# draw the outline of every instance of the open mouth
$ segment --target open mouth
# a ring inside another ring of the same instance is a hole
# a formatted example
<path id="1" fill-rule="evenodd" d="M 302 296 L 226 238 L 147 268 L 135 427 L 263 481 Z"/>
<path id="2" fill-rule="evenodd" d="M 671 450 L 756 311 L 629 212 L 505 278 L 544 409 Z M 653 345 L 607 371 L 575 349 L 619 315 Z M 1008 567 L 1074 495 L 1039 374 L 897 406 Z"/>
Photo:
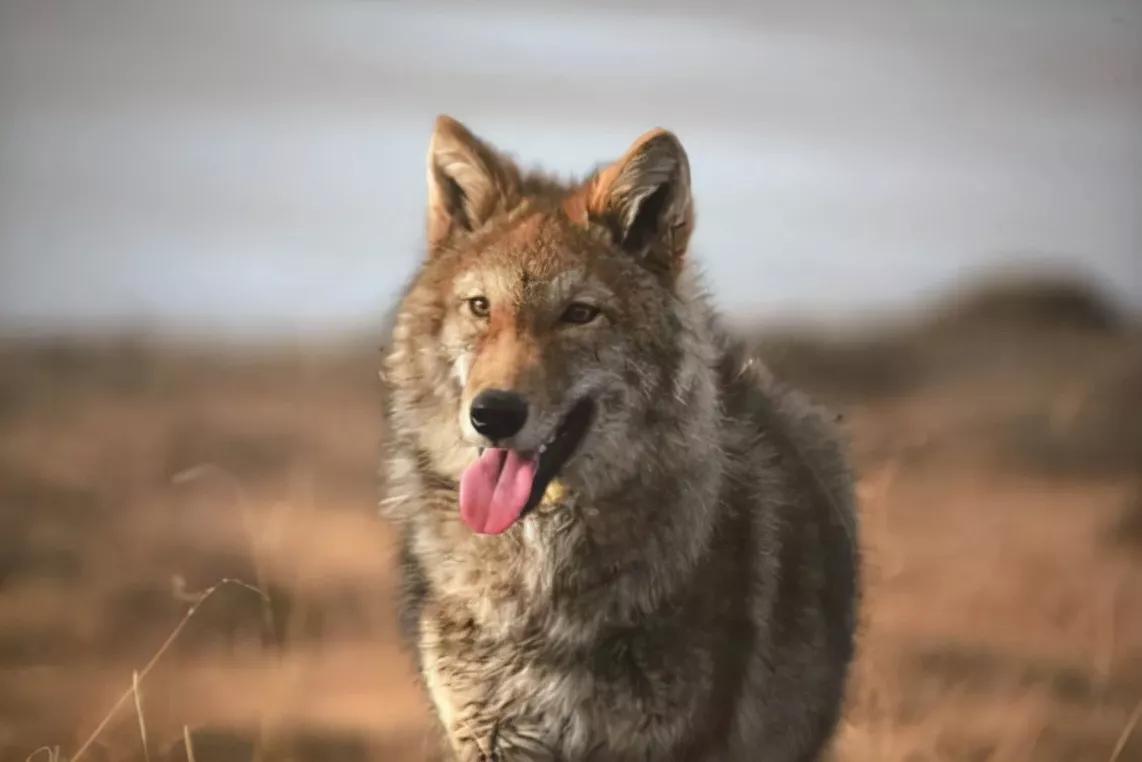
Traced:
<path id="1" fill-rule="evenodd" d="M 594 413 L 594 401 L 585 397 L 577 402 L 560 423 L 552 437 L 531 454 L 502 448 L 488 448 L 481 451 L 479 458 L 464 471 L 460 484 L 460 506 L 462 519 L 477 533 L 498 534 L 505 531 L 540 502 L 548 486 L 575 452 L 587 431 Z"/>

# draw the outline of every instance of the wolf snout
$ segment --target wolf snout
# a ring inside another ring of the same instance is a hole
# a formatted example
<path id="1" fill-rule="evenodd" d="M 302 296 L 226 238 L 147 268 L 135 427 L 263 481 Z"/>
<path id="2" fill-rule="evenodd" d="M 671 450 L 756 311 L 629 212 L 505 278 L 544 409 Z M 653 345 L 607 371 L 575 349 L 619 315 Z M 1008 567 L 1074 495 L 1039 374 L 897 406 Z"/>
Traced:
<path id="1" fill-rule="evenodd" d="M 470 405 L 470 420 L 476 432 L 492 441 L 507 439 L 515 435 L 523 428 L 528 416 L 528 403 L 519 393 L 495 389 L 489 389 L 478 394 Z"/>

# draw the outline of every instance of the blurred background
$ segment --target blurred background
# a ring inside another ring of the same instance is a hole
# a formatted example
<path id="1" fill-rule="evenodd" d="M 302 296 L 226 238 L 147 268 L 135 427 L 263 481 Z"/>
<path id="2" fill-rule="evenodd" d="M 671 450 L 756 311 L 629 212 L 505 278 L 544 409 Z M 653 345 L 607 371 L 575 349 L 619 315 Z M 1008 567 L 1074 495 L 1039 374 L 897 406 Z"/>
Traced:
<path id="1" fill-rule="evenodd" d="M 778 373 L 843 414 L 858 472 L 868 570 L 860 655 L 835 753 L 838 760 L 1142 760 L 1142 43 L 1142 5 L 1135 0 L 904 1 L 703 4 L 679 2 L 182 4 L 0 0 L 0 759 L 186 759 L 189 744 L 198 760 L 419 760 L 431 725 L 407 657 L 395 642 L 391 533 L 375 518 L 376 378 L 383 316 L 422 256 L 425 150 L 435 114 L 450 113 L 521 162 L 581 176 L 657 124 L 675 130 L 689 151 L 699 220 L 692 251 L 728 320 Z"/>

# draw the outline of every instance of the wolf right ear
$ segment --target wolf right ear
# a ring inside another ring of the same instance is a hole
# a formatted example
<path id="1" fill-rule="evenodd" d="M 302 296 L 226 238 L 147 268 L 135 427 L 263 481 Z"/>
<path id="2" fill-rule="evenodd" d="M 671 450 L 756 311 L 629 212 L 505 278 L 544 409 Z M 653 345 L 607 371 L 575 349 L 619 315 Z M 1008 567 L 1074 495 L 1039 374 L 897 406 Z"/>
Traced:
<path id="1" fill-rule="evenodd" d="M 428 209 L 427 220 L 427 237 L 430 248 L 434 248 L 456 232 L 476 230 L 494 214 L 511 209 L 519 200 L 520 175 L 513 164 L 471 133 L 463 124 L 442 114 L 437 119 L 427 158 Z"/>
<path id="2" fill-rule="evenodd" d="M 642 135 L 618 161 L 602 170 L 590 183 L 587 190 L 586 211 L 588 217 L 610 229 L 612 237 L 618 246 L 642 260 L 650 268 L 665 272 L 676 272 L 683 259 L 693 227 L 693 217 L 688 159 L 680 141 L 671 133 L 661 128 Z"/>

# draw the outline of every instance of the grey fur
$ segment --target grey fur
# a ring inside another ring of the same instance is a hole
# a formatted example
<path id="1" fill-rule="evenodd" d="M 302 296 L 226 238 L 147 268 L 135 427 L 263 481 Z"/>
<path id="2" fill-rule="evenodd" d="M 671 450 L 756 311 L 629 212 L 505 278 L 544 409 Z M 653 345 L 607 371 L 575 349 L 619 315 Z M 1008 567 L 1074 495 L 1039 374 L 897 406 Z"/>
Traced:
<path id="1" fill-rule="evenodd" d="M 856 526 L 850 477 L 829 418 L 775 381 L 722 332 L 685 263 L 669 278 L 648 270 L 607 242 L 605 228 L 589 223 L 581 235 L 560 210 L 568 190 L 546 185 L 489 228 L 452 236 L 433 252 L 399 308 L 385 363 L 384 514 L 401 529 L 405 631 L 441 722 L 444 758 L 463 760 L 756 760 L 796 762 L 818 759 L 836 725 L 852 651 L 857 583 Z M 511 262 L 526 283 L 561 270 L 555 251 L 587 251 L 569 263 L 603 261 L 620 269 L 624 304 L 640 316 L 636 326 L 619 314 L 603 333 L 551 338 L 559 345 L 536 351 L 571 357 L 561 376 L 535 395 L 556 412 L 588 386 L 601 408 L 579 452 L 565 467 L 566 499 L 539 507 L 501 536 L 476 536 L 458 520 L 457 473 L 475 454 L 455 422 L 464 398 L 463 381 L 452 374 L 459 353 L 472 351 L 472 341 L 448 340 L 448 283 L 462 270 Z M 522 243 L 518 229 L 531 213 L 540 215 L 535 234 Z"/>

